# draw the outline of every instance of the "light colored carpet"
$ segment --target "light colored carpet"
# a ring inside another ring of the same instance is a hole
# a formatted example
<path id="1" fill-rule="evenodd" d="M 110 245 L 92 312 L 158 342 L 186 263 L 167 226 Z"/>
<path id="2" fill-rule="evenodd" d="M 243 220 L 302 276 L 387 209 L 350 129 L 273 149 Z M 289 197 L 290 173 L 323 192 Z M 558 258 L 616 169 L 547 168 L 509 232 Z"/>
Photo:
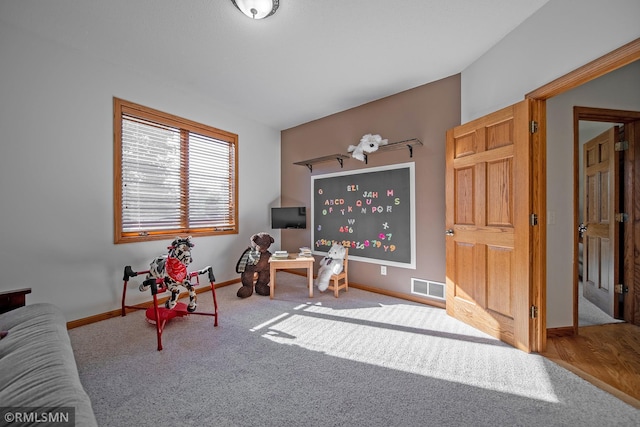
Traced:
<path id="1" fill-rule="evenodd" d="M 579 282 L 579 299 L 578 303 L 579 325 L 580 327 L 585 326 L 589 326 L 623 322 L 623 320 L 616 319 L 610 316 L 603 311 L 584 297 L 583 294 L 582 282 Z"/>
<path id="2" fill-rule="evenodd" d="M 525 354 L 447 316 L 445 310 L 354 289 L 335 298 L 331 292 L 317 293 L 309 300 L 304 277 L 280 272 L 275 300 L 255 294 L 244 301 L 235 296 L 239 285 L 217 289 L 220 317 L 217 329 L 209 316 L 195 316 L 172 320 L 163 334 L 164 351 L 156 351 L 155 328 L 144 320 L 143 311 L 70 330 L 81 379 L 93 403 L 94 410 L 100 426 L 391 426 L 640 426 L 639 411 L 537 354 Z M 211 310 L 211 294 L 199 295 L 199 310 Z"/>

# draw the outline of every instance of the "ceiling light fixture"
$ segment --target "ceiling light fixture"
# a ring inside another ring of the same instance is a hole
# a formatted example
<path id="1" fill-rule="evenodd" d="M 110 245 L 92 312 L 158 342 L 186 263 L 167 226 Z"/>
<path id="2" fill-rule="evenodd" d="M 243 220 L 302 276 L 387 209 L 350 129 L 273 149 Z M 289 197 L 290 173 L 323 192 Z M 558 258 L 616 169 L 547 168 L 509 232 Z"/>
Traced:
<path id="1" fill-rule="evenodd" d="M 279 0 L 231 0 L 234 5 L 244 14 L 253 19 L 264 19 L 274 14 L 279 6 Z"/>

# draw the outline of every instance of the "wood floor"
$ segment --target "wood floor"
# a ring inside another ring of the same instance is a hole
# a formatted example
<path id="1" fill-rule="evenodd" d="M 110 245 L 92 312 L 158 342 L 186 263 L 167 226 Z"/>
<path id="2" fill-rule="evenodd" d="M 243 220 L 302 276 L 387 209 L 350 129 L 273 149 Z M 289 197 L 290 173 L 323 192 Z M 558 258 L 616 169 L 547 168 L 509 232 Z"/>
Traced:
<path id="1" fill-rule="evenodd" d="M 600 388 L 605 390 L 631 405 L 640 409 L 640 327 L 626 323 L 616 323 L 603 325 L 580 327 L 578 335 L 567 337 L 550 337 L 547 341 L 547 350 L 542 355 L 550 359 Z"/>

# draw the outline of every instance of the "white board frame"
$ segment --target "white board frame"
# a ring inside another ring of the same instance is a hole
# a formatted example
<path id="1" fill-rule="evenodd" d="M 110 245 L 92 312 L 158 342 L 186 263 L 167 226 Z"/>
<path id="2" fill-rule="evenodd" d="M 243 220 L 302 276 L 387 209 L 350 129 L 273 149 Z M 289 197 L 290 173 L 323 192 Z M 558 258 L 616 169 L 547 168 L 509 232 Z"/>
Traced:
<path id="1" fill-rule="evenodd" d="M 349 171 L 343 171 L 325 174 L 315 175 L 311 177 L 311 238 L 312 254 L 325 256 L 328 252 L 315 250 L 315 235 L 316 231 L 315 218 L 315 196 L 314 191 L 316 179 L 324 179 L 339 176 L 353 175 L 381 171 L 406 168 L 409 168 L 410 222 L 410 262 L 407 263 L 367 257 L 360 257 L 354 254 L 350 251 L 349 256 L 349 260 L 359 261 L 369 263 L 403 268 L 416 269 L 416 243 L 415 238 L 416 234 L 415 195 L 415 161 L 405 163 L 360 169 Z"/>

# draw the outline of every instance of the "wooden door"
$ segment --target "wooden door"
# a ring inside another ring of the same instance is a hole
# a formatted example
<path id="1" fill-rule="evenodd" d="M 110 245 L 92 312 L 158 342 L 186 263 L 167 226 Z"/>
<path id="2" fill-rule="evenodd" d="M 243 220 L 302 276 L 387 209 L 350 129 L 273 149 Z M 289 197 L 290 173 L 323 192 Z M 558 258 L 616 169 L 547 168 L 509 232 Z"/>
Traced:
<path id="1" fill-rule="evenodd" d="M 612 317 L 619 317 L 614 288 L 618 278 L 619 242 L 619 224 L 614 220 L 619 201 L 619 180 L 617 170 L 619 155 L 615 150 L 615 143 L 618 139 L 619 128 L 615 126 L 583 145 L 584 176 L 583 181 L 583 220 L 586 227 L 583 237 L 583 296 Z"/>
<path id="2" fill-rule="evenodd" d="M 531 197 L 530 130 L 531 101 L 527 100 L 447 131 L 446 163 L 446 313 L 526 352 L 532 351 L 531 327 L 531 246 L 530 203 Z"/>

